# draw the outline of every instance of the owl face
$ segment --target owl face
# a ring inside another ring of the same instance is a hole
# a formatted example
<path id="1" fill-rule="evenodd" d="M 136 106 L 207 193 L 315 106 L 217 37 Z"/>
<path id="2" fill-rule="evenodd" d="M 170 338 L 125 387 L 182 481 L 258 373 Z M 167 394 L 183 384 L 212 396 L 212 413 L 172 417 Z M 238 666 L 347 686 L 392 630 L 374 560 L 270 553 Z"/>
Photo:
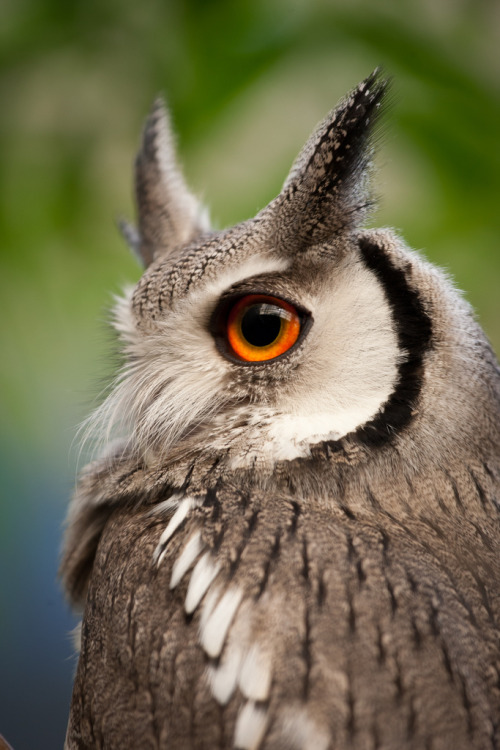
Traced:
<path id="1" fill-rule="evenodd" d="M 362 84 L 322 123 L 301 152 L 279 196 L 253 219 L 222 232 L 211 231 L 205 214 L 187 188 L 177 164 L 164 106 L 157 103 L 146 125 L 142 147 L 135 166 L 139 232 L 134 241 L 147 269 L 138 284 L 119 301 L 115 311 L 115 325 L 123 343 L 125 364 L 112 392 L 91 423 L 100 434 L 121 433 L 123 448 L 139 456 L 149 467 L 162 466 L 180 456 L 202 452 L 232 469 L 275 466 L 278 462 L 309 457 L 315 445 L 332 444 L 352 435 L 369 446 L 391 441 L 429 408 L 438 423 L 441 397 L 449 402 L 454 387 L 459 393 L 469 379 L 466 369 L 450 384 L 445 372 L 467 359 L 463 338 L 464 306 L 443 276 L 405 248 L 401 241 L 388 231 L 364 231 L 359 228 L 371 204 L 367 184 L 371 135 L 386 85 L 374 74 Z M 432 454 L 434 439 L 427 434 L 421 440 Z M 444 344 L 433 334 L 436 327 L 447 332 Z"/>
<path id="2" fill-rule="evenodd" d="M 397 334 L 383 284 L 367 266 L 355 242 L 344 241 L 289 257 L 260 249 L 267 244 L 257 237 L 262 229 L 260 220 L 197 244 L 173 264 L 161 259 L 152 265 L 120 311 L 130 364 L 122 385 L 124 404 L 120 410 L 130 415 L 137 442 L 152 456 L 164 456 L 181 440 L 202 431 L 210 449 L 231 451 L 234 466 L 270 462 L 308 455 L 310 443 L 338 439 L 374 417 L 393 392 L 404 353 L 399 350 Z M 216 257 L 210 255 L 215 240 L 219 251 Z"/>

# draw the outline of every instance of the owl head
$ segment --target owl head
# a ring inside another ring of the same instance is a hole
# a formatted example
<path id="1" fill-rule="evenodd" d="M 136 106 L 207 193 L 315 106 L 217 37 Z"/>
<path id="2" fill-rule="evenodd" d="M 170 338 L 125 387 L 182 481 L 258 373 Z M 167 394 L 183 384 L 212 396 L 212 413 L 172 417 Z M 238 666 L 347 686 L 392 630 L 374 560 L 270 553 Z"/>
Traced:
<path id="1" fill-rule="evenodd" d="M 134 174 L 139 228 L 126 230 L 146 269 L 139 283 L 118 302 L 113 319 L 121 341 L 125 363 L 111 394 L 93 417 L 92 427 L 107 437 L 116 432 L 121 436 L 120 449 L 151 468 L 167 467 L 193 458 L 234 471 L 259 469 L 264 475 L 293 460 L 319 459 L 337 453 L 362 455 L 367 463 L 383 454 L 417 469 L 426 462 L 446 464 L 447 457 L 461 451 L 481 450 L 497 428 L 491 414 L 498 411 L 498 381 L 493 379 L 493 356 L 470 311 L 445 276 L 412 251 L 390 230 L 362 228 L 373 203 L 370 193 L 373 136 L 387 84 L 376 71 L 351 92 L 321 123 L 298 156 L 279 195 L 253 218 L 224 231 L 212 231 L 205 211 L 187 187 L 177 162 L 167 112 L 162 102 L 157 100 L 146 124 Z"/>

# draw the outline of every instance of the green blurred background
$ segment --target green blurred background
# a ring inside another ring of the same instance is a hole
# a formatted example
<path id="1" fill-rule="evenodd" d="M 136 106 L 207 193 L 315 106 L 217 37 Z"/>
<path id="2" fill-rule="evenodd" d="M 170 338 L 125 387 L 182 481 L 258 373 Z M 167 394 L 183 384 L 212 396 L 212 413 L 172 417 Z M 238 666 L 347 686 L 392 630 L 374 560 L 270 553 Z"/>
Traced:
<path id="1" fill-rule="evenodd" d="M 393 103 L 388 112 L 377 177 L 381 206 L 374 222 L 398 227 L 409 243 L 451 271 L 472 302 L 495 347 L 500 350 L 499 252 L 500 6 L 497 0 L 249 0 L 72 0 L 2 0 L 0 18 L 0 193 L 0 296 L 2 306 L 0 464 L 0 730 L 17 750 L 62 747 L 75 662 L 68 633 L 75 622 L 60 592 L 56 576 L 63 517 L 77 468 L 79 450 L 72 446 L 77 425 L 89 411 L 110 372 L 104 322 L 112 294 L 141 274 L 113 224 L 118 215 L 132 216 L 131 167 L 141 125 L 156 93 L 163 90 L 171 105 L 182 157 L 191 186 L 210 206 L 215 223 L 221 227 L 252 215 L 277 193 L 291 163 L 312 128 L 346 91 L 381 63 L 394 80 Z"/>

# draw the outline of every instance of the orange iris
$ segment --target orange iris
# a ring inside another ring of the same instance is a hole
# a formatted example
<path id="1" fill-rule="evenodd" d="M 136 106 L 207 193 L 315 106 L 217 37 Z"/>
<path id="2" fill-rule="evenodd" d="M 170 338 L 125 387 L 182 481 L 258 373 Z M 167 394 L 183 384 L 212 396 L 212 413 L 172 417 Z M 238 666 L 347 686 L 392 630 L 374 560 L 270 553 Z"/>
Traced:
<path id="1" fill-rule="evenodd" d="M 244 361 L 256 362 L 270 360 L 288 351 L 297 341 L 300 331 L 301 323 L 299 315 L 293 305 L 280 299 L 271 296 L 255 294 L 250 294 L 239 299 L 230 311 L 227 321 L 227 337 L 234 354 Z"/>

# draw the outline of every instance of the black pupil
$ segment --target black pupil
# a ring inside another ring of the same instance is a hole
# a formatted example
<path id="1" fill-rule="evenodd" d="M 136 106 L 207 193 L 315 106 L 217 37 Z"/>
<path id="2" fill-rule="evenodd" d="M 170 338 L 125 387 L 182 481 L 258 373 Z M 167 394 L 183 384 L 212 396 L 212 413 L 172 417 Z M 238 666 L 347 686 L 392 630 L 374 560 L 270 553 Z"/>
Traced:
<path id="1" fill-rule="evenodd" d="M 277 339 L 281 329 L 282 316 L 286 315 L 285 311 L 273 305 L 264 303 L 260 303 L 252 306 L 245 312 L 241 321 L 241 331 L 243 336 L 250 345 L 257 347 L 264 347 L 270 345 Z"/>

